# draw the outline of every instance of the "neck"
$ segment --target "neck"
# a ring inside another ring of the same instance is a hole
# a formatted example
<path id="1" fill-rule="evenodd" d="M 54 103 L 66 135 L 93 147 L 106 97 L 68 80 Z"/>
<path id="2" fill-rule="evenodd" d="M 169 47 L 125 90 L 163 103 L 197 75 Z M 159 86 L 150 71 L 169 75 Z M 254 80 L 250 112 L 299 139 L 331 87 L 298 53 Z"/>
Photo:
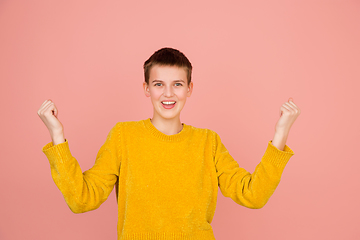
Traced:
<path id="1" fill-rule="evenodd" d="M 155 128 L 159 130 L 161 132 L 167 135 L 173 135 L 179 133 L 183 128 L 183 126 L 179 118 L 171 119 L 166 119 L 153 117 L 151 120 L 151 121 Z"/>

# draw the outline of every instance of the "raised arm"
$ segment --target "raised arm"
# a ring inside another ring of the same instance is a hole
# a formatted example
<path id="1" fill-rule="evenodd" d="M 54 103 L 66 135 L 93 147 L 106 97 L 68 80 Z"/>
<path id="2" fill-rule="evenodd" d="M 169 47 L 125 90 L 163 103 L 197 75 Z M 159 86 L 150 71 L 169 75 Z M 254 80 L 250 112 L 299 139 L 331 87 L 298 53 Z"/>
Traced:
<path id="1" fill-rule="evenodd" d="M 281 151 L 272 145 L 272 141 L 269 141 L 266 151 L 262 158 L 260 163 L 256 166 L 255 170 L 252 174 L 239 166 L 239 165 L 229 153 L 221 141 L 220 137 L 215 132 L 214 157 L 218 180 L 218 184 L 223 195 L 230 198 L 240 205 L 250 208 L 262 208 L 267 202 L 280 182 L 281 176 L 286 164 L 294 153 L 286 144 L 283 151 Z"/>
<path id="2" fill-rule="evenodd" d="M 223 195 L 231 198 L 237 203 L 249 208 L 260 208 L 265 205 L 277 187 L 280 181 L 282 173 L 287 163 L 294 153 L 286 144 L 287 137 L 291 127 L 300 114 L 300 110 L 294 103 L 291 98 L 280 107 L 280 118 L 275 127 L 275 134 L 273 140 L 269 141 L 267 148 L 264 155 L 252 174 L 240 167 L 238 163 L 231 156 L 221 141 L 220 137 L 214 131 L 214 160 L 217 172 L 219 186 Z"/>
<path id="3" fill-rule="evenodd" d="M 62 193 L 67 204 L 74 213 L 80 213 L 96 209 L 107 199 L 113 188 L 117 180 L 119 174 L 120 164 L 118 142 L 118 124 L 112 128 L 105 142 L 100 149 L 97 154 L 94 166 L 90 169 L 82 173 L 82 171 L 76 159 L 71 154 L 67 139 L 65 139 L 65 142 L 54 146 L 52 142 L 43 147 L 43 151 L 49 160 L 52 178 L 59 189 Z"/>
<path id="4" fill-rule="evenodd" d="M 62 193 L 66 202 L 71 210 L 75 213 L 80 213 L 96 209 L 107 199 L 113 188 L 118 178 L 121 160 L 119 156 L 119 131 L 120 123 L 117 123 L 110 131 L 105 142 L 100 149 L 96 157 L 94 166 L 83 173 L 77 161 L 72 155 L 69 148 L 69 144 L 67 139 L 61 139 L 61 135 L 51 134 L 52 140 L 41 149 L 49 160 L 52 178 L 59 189 Z M 54 118 L 57 111 L 54 111 L 49 103 L 47 108 L 45 104 L 38 112 L 44 123 L 49 123 L 49 119 L 60 126 Z M 52 131 L 60 133 L 62 131 Z M 48 124 L 48 128 L 51 133 L 50 128 Z"/>

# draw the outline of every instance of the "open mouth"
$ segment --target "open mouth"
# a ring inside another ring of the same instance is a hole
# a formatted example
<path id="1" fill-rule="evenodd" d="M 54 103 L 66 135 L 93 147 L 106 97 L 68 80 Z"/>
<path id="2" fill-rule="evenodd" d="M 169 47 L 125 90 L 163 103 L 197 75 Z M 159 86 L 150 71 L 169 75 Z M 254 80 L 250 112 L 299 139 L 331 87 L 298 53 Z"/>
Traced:
<path id="1" fill-rule="evenodd" d="M 166 109 L 170 109 L 174 107 L 176 103 L 176 101 L 163 101 L 161 102 L 164 108 Z"/>

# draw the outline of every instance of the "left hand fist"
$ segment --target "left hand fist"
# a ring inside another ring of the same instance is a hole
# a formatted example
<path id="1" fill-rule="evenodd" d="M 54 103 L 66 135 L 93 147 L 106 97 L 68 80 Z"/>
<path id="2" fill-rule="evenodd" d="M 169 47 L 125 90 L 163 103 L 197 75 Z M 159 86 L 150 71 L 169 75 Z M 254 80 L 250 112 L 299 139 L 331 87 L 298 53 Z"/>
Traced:
<path id="1" fill-rule="evenodd" d="M 290 98 L 289 98 L 288 102 L 285 102 L 280 108 L 280 118 L 277 123 L 275 127 L 275 131 L 277 132 L 281 132 L 281 131 L 289 133 L 287 132 L 289 132 L 292 125 L 300 114 L 301 112 L 300 110 L 295 104 L 292 100 L 294 99 Z"/>

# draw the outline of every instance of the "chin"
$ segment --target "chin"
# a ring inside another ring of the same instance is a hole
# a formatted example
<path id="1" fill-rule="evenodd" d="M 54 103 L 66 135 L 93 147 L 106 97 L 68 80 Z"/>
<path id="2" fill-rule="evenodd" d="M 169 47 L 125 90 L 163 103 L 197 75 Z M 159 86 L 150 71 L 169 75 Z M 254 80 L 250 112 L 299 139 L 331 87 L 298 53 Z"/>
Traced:
<path id="1" fill-rule="evenodd" d="M 165 115 L 160 115 L 162 118 L 167 119 L 172 119 L 177 118 L 178 115 L 171 115 L 163 116 Z"/>

